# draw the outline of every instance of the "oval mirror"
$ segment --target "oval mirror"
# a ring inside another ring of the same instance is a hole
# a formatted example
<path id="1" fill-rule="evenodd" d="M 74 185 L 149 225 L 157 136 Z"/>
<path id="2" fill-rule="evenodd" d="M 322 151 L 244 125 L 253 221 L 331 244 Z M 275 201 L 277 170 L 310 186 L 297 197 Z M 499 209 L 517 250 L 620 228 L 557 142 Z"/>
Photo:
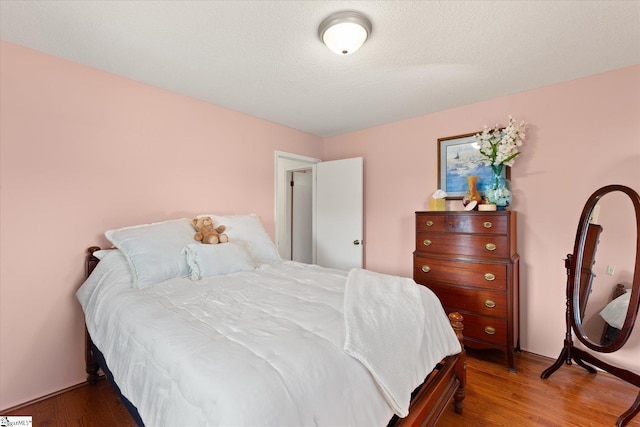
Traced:
<path id="1" fill-rule="evenodd" d="M 569 273 L 570 289 L 570 308 L 572 328 L 580 341 L 591 350 L 608 353 L 620 349 L 627 341 L 632 331 L 638 312 L 640 297 L 640 196 L 633 190 L 627 187 L 618 185 L 610 185 L 597 190 L 588 200 L 584 207 L 579 224 Z"/>

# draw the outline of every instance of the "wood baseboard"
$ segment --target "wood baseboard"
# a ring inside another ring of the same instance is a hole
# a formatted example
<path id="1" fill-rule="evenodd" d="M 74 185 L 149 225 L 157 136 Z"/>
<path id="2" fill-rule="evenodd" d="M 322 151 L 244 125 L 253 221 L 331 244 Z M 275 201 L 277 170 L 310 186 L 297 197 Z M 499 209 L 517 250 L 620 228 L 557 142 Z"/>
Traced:
<path id="1" fill-rule="evenodd" d="M 19 404 L 15 406 L 0 410 L 0 414 L 4 415 L 5 414 L 19 410 L 27 406 L 38 403 L 45 400 L 62 394 L 69 391 L 88 385 L 88 383 L 85 379 L 85 381 L 54 392 L 48 394 L 26 402 Z M 100 375 L 99 380 L 105 379 L 104 375 Z"/>

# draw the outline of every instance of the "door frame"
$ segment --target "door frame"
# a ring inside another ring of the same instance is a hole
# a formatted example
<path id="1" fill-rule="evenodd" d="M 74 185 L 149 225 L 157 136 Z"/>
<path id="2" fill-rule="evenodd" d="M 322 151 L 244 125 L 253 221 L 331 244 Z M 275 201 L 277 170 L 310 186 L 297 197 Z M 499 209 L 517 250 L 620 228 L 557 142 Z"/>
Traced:
<path id="1" fill-rule="evenodd" d="M 291 253 L 290 240 L 290 232 L 287 221 L 288 213 L 288 173 L 297 170 L 311 169 L 312 178 L 312 211 L 315 216 L 315 165 L 322 160 L 310 157 L 276 150 L 274 153 L 275 187 L 275 204 L 274 208 L 275 222 L 275 243 L 281 256 L 285 259 L 289 259 Z M 312 249 L 312 259 L 315 264 L 316 257 L 315 235 L 315 221 L 312 221 L 312 236 L 313 240 Z"/>

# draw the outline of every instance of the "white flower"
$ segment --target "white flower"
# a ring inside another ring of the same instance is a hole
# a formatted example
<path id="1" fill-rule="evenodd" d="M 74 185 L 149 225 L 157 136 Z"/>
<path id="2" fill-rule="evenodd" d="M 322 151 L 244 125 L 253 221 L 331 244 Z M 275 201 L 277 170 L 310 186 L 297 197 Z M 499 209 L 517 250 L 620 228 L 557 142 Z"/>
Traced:
<path id="1" fill-rule="evenodd" d="M 485 165 L 490 166 L 500 166 L 502 165 L 513 166 L 515 159 L 520 153 L 517 147 L 521 147 L 524 140 L 527 123 L 524 121 L 517 122 L 515 118 L 509 115 L 509 124 L 502 130 L 497 123 L 493 128 L 489 128 L 485 125 L 482 133 L 474 135 L 479 147 L 479 151 L 484 157 L 482 160 Z"/>

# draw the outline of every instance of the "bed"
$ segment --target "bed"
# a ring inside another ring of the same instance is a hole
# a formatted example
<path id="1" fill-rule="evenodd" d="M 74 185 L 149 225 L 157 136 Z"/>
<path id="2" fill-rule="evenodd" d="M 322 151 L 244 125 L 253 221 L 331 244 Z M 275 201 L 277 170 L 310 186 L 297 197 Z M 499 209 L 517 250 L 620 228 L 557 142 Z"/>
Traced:
<path id="1" fill-rule="evenodd" d="M 610 345 L 618 336 L 623 326 L 628 309 L 631 293 L 631 289 L 625 289 L 624 284 L 617 284 L 613 291 L 611 301 L 599 313 L 605 323 L 601 340 L 601 345 Z"/>
<path id="2" fill-rule="evenodd" d="M 230 242 L 218 245 L 194 244 L 190 219 L 181 219 L 108 231 L 106 235 L 116 249 L 89 248 L 86 265 L 88 277 L 76 294 L 83 308 L 87 332 L 86 365 L 89 383 L 97 381 L 99 366 L 114 384 L 138 424 L 151 426 L 172 425 L 332 425 L 375 426 L 433 425 L 452 400 L 452 410 L 462 413 L 466 377 L 460 315 L 453 312 L 448 319 L 433 292 L 406 279 L 357 269 L 348 272 L 281 260 L 256 215 L 215 216 L 216 223 L 226 224 Z"/>

